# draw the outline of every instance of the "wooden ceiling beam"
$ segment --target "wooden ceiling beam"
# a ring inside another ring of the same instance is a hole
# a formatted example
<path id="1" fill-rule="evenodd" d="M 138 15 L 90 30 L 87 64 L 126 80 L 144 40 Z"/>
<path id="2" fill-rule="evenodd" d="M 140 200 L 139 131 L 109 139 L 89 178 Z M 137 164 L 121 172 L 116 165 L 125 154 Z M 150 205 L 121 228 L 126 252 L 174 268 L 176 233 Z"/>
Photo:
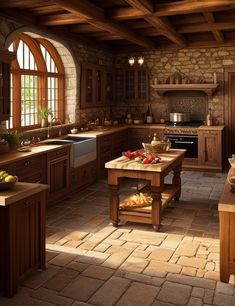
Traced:
<path id="1" fill-rule="evenodd" d="M 144 13 L 149 12 L 149 15 L 145 16 L 144 18 L 145 20 L 159 31 L 160 30 L 167 38 L 175 43 L 179 46 L 181 47 L 185 47 L 186 46 L 186 42 L 182 35 L 177 33 L 166 17 L 162 17 L 154 16 L 152 13 L 154 10 L 153 6 L 148 1 L 144 1 L 144 5 L 143 6 L 143 1 L 125 0 L 135 8 L 137 8 L 144 12 Z M 147 4 L 148 3 L 150 7 L 150 10 L 146 8 Z"/>
<path id="2" fill-rule="evenodd" d="M 224 42 L 224 38 L 223 33 L 219 30 L 212 30 L 212 33 L 214 37 L 217 42 Z M 204 12 L 203 14 L 206 20 L 209 24 L 211 24 L 215 23 L 215 19 L 213 13 L 209 12 Z"/>
<path id="3" fill-rule="evenodd" d="M 86 21 L 86 17 L 85 19 L 82 15 L 78 16 L 78 13 L 77 15 L 69 13 L 62 13 L 64 14 L 59 14 L 44 16 L 39 17 L 38 20 L 41 25 L 48 26 L 52 26 L 65 25 L 74 24 L 85 23 Z"/>
<path id="4" fill-rule="evenodd" d="M 154 7 L 154 16 L 170 16 L 177 15 L 198 13 L 205 12 L 210 12 L 222 10 L 227 10 L 235 8 L 235 0 L 196 0 L 198 1 L 192 0 L 184 0 L 177 2 L 171 2 L 163 4 L 156 4 Z M 112 9 L 108 11 L 110 18 L 117 20 L 125 20 L 143 18 L 144 16 L 149 14 L 140 9 L 136 7 L 134 8 L 118 8 Z M 132 2 L 138 2 L 133 0 Z"/>
<path id="5" fill-rule="evenodd" d="M 132 0 L 126 0 L 126 1 L 129 5 L 138 9 L 144 13 L 147 14 L 152 13 L 154 12 L 154 8 L 153 4 L 151 0 L 138 0 L 140 1 Z"/>
<path id="6" fill-rule="evenodd" d="M 188 33 L 205 32 L 217 30 L 228 30 L 235 29 L 235 22 L 217 22 L 215 23 L 208 23 L 189 25 L 185 25 L 177 27 L 177 32 L 180 33 Z"/>
<path id="7" fill-rule="evenodd" d="M 155 44 L 150 40 L 135 33 L 124 26 L 114 21 L 109 20 L 105 18 L 105 11 L 96 6 L 92 3 L 86 0 L 81 1 L 73 0 L 51 0 L 51 2 L 59 5 L 68 11 L 74 14 L 79 16 L 83 15 L 83 16 L 89 24 L 93 25 L 103 30 L 119 36 L 145 48 L 152 48 L 150 49 L 156 48 Z"/>

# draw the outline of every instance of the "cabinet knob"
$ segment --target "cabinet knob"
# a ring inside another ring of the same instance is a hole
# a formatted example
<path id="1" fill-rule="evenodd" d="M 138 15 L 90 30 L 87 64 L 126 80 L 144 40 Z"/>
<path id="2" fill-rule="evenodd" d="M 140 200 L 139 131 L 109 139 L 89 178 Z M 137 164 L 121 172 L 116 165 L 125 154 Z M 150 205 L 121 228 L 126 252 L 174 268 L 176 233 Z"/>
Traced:
<path id="1" fill-rule="evenodd" d="M 24 166 L 28 166 L 30 163 L 30 161 L 28 160 L 24 162 Z"/>

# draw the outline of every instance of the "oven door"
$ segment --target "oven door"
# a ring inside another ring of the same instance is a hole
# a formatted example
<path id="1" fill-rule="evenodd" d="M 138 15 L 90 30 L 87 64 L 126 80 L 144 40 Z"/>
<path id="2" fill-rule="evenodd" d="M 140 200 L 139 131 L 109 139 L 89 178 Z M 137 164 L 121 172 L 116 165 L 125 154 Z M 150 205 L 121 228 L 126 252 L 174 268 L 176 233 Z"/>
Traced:
<path id="1" fill-rule="evenodd" d="M 190 158 L 197 158 L 198 156 L 198 136 L 196 135 L 181 135 L 169 134 L 165 134 L 165 135 L 171 142 L 171 148 L 180 149 L 186 149 L 185 157 Z"/>

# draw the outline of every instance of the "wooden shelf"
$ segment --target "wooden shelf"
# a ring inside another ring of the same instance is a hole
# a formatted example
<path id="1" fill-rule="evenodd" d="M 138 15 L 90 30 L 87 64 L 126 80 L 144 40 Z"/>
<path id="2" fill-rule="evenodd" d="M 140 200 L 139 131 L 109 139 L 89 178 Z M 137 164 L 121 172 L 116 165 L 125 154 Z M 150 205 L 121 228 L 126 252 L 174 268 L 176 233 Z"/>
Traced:
<path id="1" fill-rule="evenodd" d="M 156 90 L 159 95 L 161 96 L 168 92 L 173 91 L 201 91 L 208 95 L 208 97 L 212 97 L 219 84 L 217 83 L 212 83 L 210 84 L 161 84 L 151 85 L 152 88 Z"/>
<path id="2" fill-rule="evenodd" d="M 145 207 L 127 208 L 123 208 L 119 209 L 119 219 L 122 221 L 130 221 L 143 223 L 152 224 L 152 208 L 151 203 L 150 205 Z M 178 190 L 176 186 L 168 184 L 166 184 L 164 190 L 162 194 L 162 209 L 164 209 L 174 197 Z"/>

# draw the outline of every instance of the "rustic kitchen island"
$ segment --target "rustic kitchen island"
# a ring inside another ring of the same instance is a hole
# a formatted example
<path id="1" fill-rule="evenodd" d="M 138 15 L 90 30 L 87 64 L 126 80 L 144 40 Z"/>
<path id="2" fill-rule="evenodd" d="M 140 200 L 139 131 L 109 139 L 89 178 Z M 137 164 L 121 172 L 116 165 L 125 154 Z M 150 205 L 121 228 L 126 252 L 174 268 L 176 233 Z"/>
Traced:
<path id="1" fill-rule="evenodd" d="M 118 158 L 106 163 L 105 166 L 108 170 L 108 183 L 111 189 L 110 204 L 110 219 L 112 220 L 113 226 L 118 226 L 119 221 L 129 221 L 152 224 L 155 231 L 160 230 L 161 220 L 161 212 L 172 199 L 179 200 L 181 192 L 181 178 L 180 176 L 185 150 L 172 150 L 172 149 L 167 152 L 159 154 L 157 155 L 161 158 L 161 162 L 154 164 L 143 164 L 133 160 L 131 160 L 124 156 Z M 119 188 L 122 178 L 143 179 L 148 182 L 151 194 L 153 199 L 150 206 L 138 208 L 125 208 L 127 209 L 120 208 L 119 197 Z M 173 171 L 173 177 L 172 184 L 168 185 L 164 183 L 164 177 L 171 171 Z"/>

